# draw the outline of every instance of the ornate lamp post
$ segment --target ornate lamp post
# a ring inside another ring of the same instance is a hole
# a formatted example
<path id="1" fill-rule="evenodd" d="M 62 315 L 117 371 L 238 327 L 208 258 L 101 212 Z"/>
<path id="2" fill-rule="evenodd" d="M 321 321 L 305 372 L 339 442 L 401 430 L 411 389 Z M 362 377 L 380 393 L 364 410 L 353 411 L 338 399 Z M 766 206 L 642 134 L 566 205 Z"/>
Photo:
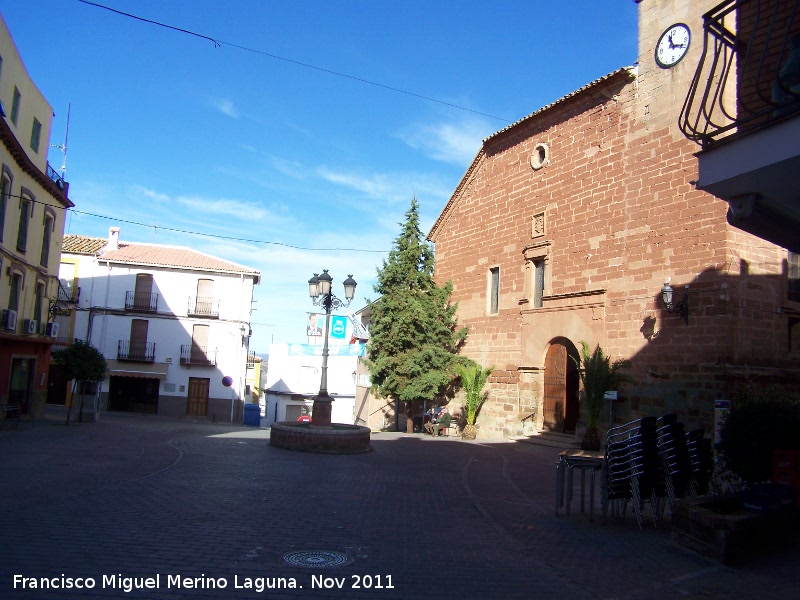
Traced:
<path id="1" fill-rule="evenodd" d="M 309 294 L 314 305 L 324 307 L 326 315 L 324 340 L 322 356 L 322 369 L 319 393 L 314 399 L 312 414 L 312 426 L 330 427 L 331 423 L 331 407 L 332 398 L 328 395 L 327 384 L 327 367 L 329 347 L 329 334 L 332 309 L 338 309 L 342 307 L 348 307 L 355 294 L 356 282 L 350 274 L 343 283 L 345 294 L 345 301 L 340 300 L 332 292 L 332 279 L 326 268 L 321 275 L 315 273 L 309 281 Z"/>

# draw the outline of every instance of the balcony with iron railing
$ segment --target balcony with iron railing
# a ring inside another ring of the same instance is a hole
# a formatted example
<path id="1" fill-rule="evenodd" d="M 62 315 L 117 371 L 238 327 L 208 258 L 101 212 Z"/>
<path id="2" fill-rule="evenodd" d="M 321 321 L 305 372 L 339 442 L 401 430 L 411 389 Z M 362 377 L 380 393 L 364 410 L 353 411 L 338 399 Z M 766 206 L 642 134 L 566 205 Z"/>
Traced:
<path id="1" fill-rule="evenodd" d="M 704 15 L 704 41 L 701 56 L 680 115 L 679 126 L 686 137 L 700 144 L 702 149 L 697 155 L 698 175 L 696 187 L 728 202 L 727 221 L 730 225 L 794 252 L 800 252 L 800 204 L 797 193 L 797 174 L 800 170 L 800 66 L 800 0 L 726 0 Z"/>
<path id="2" fill-rule="evenodd" d="M 119 340 L 118 347 L 117 359 L 123 361 L 142 362 L 146 362 L 150 363 L 154 362 L 155 356 L 155 342 L 146 342 L 135 340 Z"/>
<path id="3" fill-rule="evenodd" d="M 189 297 L 188 302 L 187 315 L 194 317 L 219 318 L 219 300 L 211 297 Z"/>
<path id="4" fill-rule="evenodd" d="M 181 352 L 180 363 L 186 365 L 191 365 L 216 366 L 217 349 L 212 350 L 206 347 L 193 344 L 181 345 Z"/>
<path id="5" fill-rule="evenodd" d="M 59 280 L 57 301 L 60 303 L 77 303 L 80 298 L 80 287 L 76 286 L 71 282 L 68 282 L 64 280 Z"/>
<path id="6" fill-rule="evenodd" d="M 63 177 L 56 172 L 48 162 L 46 166 L 46 173 L 49 178 L 55 183 L 59 190 L 63 191 L 66 196 L 68 189 L 68 184 Z"/>
<path id="7" fill-rule="evenodd" d="M 158 304 L 158 293 L 147 293 L 131 291 L 127 291 L 126 294 L 125 305 L 125 309 L 129 311 L 140 312 L 156 312 Z"/>
<path id="8" fill-rule="evenodd" d="M 703 16 L 703 50 L 680 116 L 680 127 L 685 136 L 706 148 L 731 136 L 746 134 L 800 114 L 800 0 L 726 0 Z"/>

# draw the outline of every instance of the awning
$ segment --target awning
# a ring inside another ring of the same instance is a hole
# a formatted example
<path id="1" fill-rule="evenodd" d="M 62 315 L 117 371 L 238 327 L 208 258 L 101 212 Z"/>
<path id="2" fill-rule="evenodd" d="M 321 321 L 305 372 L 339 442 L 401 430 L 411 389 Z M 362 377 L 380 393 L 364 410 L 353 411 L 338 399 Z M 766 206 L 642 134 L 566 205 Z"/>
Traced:
<path id="1" fill-rule="evenodd" d="M 167 375 L 168 363 L 132 363 L 115 360 L 107 360 L 108 370 L 108 375 L 112 376 L 165 379 Z"/>

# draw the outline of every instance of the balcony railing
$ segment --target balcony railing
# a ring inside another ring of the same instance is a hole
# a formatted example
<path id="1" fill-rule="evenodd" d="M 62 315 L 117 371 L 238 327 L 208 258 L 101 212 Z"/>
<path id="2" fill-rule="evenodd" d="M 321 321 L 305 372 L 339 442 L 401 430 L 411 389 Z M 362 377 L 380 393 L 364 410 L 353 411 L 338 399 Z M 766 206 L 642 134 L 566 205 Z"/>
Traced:
<path id="1" fill-rule="evenodd" d="M 775 0 L 726 0 L 704 15 L 704 30 L 703 51 L 680 116 L 679 126 L 686 137 L 706 148 L 729 135 L 748 133 L 800 112 L 800 0 L 781 1 Z"/>
<path id="2" fill-rule="evenodd" d="M 117 359 L 120 360 L 140 362 L 154 362 L 155 354 L 155 342 L 145 342 L 134 340 L 119 340 L 118 345 L 118 350 Z"/>
<path id="3" fill-rule="evenodd" d="M 199 365 L 212 366 L 216 365 L 217 349 L 212 350 L 205 347 L 192 344 L 181 345 L 181 353 L 180 364 Z"/>
<path id="4" fill-rule="evenodd" d="M 158 293 L 146 293 L 131 291 L 126 291 L 125 309 L 130 311 L 145 312 L 156 312 L 158 303 Z"/>
<path id="5" fill-rule="evenodd" d="M 58 188 L 66 194 L 68 185 L 64 178 L 59 175 L 52 167 L 48 161 L 46 168 L 46 173 L 49 178 L 55 183 Z"/>
<path id="6" fill-rule="evenodd" d="M 219 300 L 209 297 L 189 297 L 188 302 L 188 307 L 187 312 L 188 316 L 216 318 L 219 318 Z"/>
<path id="7" fill-rule="evenodd" d="M 58 289 L 58 302 L 65 303 L 78 303 L 80 296 L 80 287 L 74 286 L 74 283 L 63 280 L 59 280 Z"/>

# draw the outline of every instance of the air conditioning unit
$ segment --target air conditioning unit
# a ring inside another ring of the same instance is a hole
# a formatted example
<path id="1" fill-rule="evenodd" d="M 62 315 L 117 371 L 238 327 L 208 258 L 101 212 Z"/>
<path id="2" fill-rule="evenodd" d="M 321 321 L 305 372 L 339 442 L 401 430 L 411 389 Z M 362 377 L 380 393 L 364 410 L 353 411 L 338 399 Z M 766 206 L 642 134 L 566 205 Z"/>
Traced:
<path id="1" fill-rule="evenodd" d="M 59 326 L 58 323 L 47 323 L 45 327 L 45 335 L 52 337 L 58 337 Z"/>
<path id="2" fill-rule="evenodd" d="M 2 328 L 4 329 L 13 331 L 16 330 L 17 312 L 18 311 L 9 309 L 2 311 Z"/>
<path id="3" fill-rule="evenodd" d="M 31 319 L 24 319 L 23 322 L 23 333 L 28 334 L 33 334 L 37 333 L 38 325 L 38 321 Z"/>

